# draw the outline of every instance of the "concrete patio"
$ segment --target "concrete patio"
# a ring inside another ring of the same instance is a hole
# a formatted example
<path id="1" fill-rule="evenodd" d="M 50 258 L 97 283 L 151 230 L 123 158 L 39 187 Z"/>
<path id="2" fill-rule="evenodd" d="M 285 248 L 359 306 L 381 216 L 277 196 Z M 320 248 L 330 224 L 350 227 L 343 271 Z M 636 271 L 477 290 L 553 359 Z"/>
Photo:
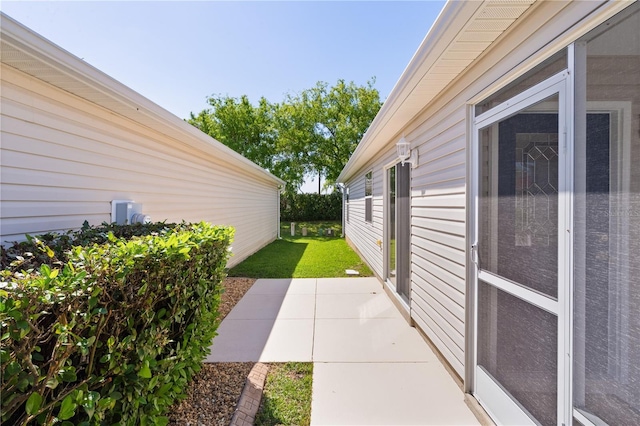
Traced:
<path id="1" fill-rule="evenodd" d="M 220 325 L 207 362 L 236 362 L 240 361 L 269 362 L 303 361 L 314 363 L 311 425 L 476 425 L 480 424 L 465 402 L 464 394 L 430 348 L 414 328 L 410 327 L 393 305 L 376 278 L 324 278 L 320 279 L 259 279 Z"/>

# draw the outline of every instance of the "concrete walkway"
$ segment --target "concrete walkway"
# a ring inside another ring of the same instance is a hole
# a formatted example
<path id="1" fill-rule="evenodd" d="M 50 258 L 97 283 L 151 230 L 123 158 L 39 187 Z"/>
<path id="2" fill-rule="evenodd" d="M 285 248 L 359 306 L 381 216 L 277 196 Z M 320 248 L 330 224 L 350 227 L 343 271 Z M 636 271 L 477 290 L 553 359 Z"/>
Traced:
<path id="1" fill-rule="evenodd" d="M 377 278 L 324 278 L 320 279 L 259 279 L 220 325 L 207 362 L 236 362 L 240 361 L 269 362 L 302 361 L 314 363 L 311 425 L 476 425 L 480 424 L 465 403 L 463 393 L 416 330 L 408 325 L 388 298 Z"/>

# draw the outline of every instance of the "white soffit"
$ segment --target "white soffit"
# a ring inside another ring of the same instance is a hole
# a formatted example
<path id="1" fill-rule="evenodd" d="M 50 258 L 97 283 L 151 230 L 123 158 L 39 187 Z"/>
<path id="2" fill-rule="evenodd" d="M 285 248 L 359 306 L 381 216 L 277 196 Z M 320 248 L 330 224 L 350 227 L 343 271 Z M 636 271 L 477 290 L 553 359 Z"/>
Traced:
<path id="1" fill-rule="evenodd" d="M 339 177 L 339 181 L 347 180 L 362 167 L 384 147 L 395 143 L 394 137 L 455 79 L 490 46 L 521 16 L 534 4 L 536 0 L 515 0 L 455 1 L 449 0 L 407 67 Z"/>
<path id="2" fill-rule="evenodd" d="M 27 74 L 147 127 L 160 132 L 174 139 L 176 143 L 215 153 L 221 160 L 229 162 L 254 175 L 260 176 L 283 186 L 283 181 L 244 157 L 159 106 L 126 86 L 68 52 L 52 43 L 0 12 L 0 61 Z"/>

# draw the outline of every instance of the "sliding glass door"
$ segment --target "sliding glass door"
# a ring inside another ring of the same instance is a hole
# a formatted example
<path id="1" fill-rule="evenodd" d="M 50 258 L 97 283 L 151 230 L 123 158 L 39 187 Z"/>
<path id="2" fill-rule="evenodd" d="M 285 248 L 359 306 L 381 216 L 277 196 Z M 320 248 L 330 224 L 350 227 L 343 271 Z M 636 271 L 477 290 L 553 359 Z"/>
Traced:
<path id="1" fill-rule="evenodd" d="M 386 278 L 401 299 L 408 305 L 410 298 L 410 175 L 411 165 L 398 163 L 386 170 L 386 209 L 385 213 L 386 219 L 387 234 L 385 251 L 387 270 Z"/>
<path id="2" fill-rule="evenodd" d="M 578 422 L 585 425 L 640 425 L 640 242 L 640 169 L 637 165 L 640 158 L 640 22 L 640 4 L 636 3 L 575 43 L 577 80 L 575 107 L 576 114 L 574 231 L 573 362 L 573 415 Z"/>

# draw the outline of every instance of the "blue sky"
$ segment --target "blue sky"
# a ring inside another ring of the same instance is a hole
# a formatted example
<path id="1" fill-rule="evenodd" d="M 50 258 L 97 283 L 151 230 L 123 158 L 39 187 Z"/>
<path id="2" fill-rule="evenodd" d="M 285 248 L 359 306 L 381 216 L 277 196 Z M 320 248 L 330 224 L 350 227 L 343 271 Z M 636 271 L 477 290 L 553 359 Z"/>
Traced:
<path id="1" fill-rule="evenodd" d="M 207 107 L 206 96 L 216 94 L 238 97 L 246 93 L 254 104 L 262 96 L 273 102 L 280 102 L 286 93 L 296 93 L 314 86 L 318 80 L 332 84 L 341 79 L 362 85 L 374 76 L 383 100 L 387 97 L 442 8 L 444 2 L 428 1 L 328 1 L 322 2 L 300 1 L 293 2 L 237 1 L 4 1 L 0 5 L 3 12 L 181 118 L 187 118 L 190 112 L 198 112 Z"/>

